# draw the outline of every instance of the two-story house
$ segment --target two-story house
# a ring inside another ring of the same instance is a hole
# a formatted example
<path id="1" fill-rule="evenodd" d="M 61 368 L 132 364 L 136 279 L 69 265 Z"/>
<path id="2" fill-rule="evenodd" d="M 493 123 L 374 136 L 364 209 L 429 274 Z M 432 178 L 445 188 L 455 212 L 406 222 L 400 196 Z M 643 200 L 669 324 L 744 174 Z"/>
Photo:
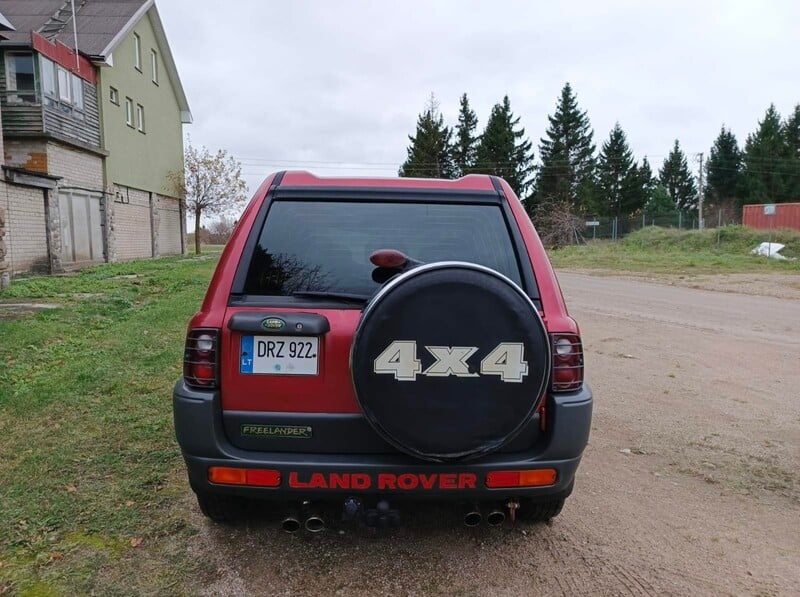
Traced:
<path id="1" fill-rule="evenodd" d="M 4 139 L 5 177 L 8 185 L 6 239 L 14 273 L 34 268 L 52 272 L 89 263 L 178 254 L 185 251 L 185 221 L 182 203 L 167 173 L 183 169 L 183 124 L 191 122 L 191 115 L 154 0 L 0 0 L 0 11 L 17 30 L 6 32 L 7 40 L 0 42 L 0 106 Z M 31 200 L 33 188 L 41 199 Z"/>
<path id="2" fill-rule="evenodd" d="M 6 206 L 0 199 L 0 290 L 3 290 L 9 284 L 10 278 L 10 264 L 7 258 L 7 246 L 5 241 L 6 233 Z M 0 15 L 0 41 L 7 39 L 7 32 L 15 30 L 13 26 L 1 12 Z M 6 185 L 2 177 L 0 177 L 0 197 L 7 195 Z M 0 157 L 3 153 L 2 130 L 2 120 L 0 116 Z"/>

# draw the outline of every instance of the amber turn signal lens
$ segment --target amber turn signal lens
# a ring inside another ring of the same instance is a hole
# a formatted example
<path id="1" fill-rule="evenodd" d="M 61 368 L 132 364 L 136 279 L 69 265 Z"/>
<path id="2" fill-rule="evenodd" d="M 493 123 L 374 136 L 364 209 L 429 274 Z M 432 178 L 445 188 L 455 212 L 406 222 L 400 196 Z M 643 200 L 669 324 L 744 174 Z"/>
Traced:
<path id="1" fill-rule="evenodd" d="M 486 475 L 486 487 L 491 488 L 505 488 L 524 487 L 547 486 L 555 484 L 557 477 L 557 471 L 554 469 L 538 469 L 536 470 L 496 471 L 491 472 Z"/>
<path id="2" fill-rule="evenodd" d="M 246 483 L 246 469 L 225 467 L 210 467 L 208 473 L 209 482 L 220 484 L 245 485 Z"/>

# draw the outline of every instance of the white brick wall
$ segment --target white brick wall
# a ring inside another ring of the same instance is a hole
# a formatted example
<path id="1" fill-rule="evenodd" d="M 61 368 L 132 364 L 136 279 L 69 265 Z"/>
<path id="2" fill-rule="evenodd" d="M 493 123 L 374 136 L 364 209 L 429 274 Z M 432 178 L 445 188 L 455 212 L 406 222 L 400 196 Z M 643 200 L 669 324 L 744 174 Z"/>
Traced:
<path id="1" fill-rule="evenodd" d="M 49 267 L 49 259 L 46 241 L 46 227 L 43 190 L 35 188 L 22 187 L 3 183 L 0 188 L 0 199 L 6 211 L 6 235 L 5 240 L 7 253 L 6 257 L 11 275 L 32 270 L 46 271 Z"/>
<path id="2" fill-rule="evenodd" d="M 103 162 L 101 157 L 93 154 L 53 142 L 48 142 L 47 146 L 48 162 L 48 171 L 51 175 L 64 177 L 59 182 L 59 186 L 77 186 L 98 191 L 103 190 Z"/>
<path id="3" fill-rule="evenodd" d="M 159 252 L 160 256 L 181 254 L 182 250 L 181 234 L 182 236 L 180 205 L 177 199 L 159 195 L 158 198 L 158 211 L 159 217 L 158 240 Z"/>
<path id="4" fill-rule="evenodd" d="M 151 221 L 150 210 L 150 200 L 148 192 L 126 187 L 119 187 L 115 189 L 121 196 L 115 196 L 113 205 L 114 215 L 114 230 L 116 246 L 116 259 L 121 260 L 126 260 L 152 257 Z"/>

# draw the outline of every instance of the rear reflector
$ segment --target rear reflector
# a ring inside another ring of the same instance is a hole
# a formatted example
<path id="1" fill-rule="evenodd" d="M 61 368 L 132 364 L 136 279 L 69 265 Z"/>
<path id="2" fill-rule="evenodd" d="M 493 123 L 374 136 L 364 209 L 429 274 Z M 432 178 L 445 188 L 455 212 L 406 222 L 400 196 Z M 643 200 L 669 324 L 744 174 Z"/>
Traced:
<path id="1" fill-rule="evenodd" d="M 250 469 L 226 467 L 209 467 L 208 474 L 208 478 L 210 482 L 218 484 L 255 486 L 264 487 L 279 487 L 281 482 L 281 476 L 279 471 L 268 469 Z"/>
<path id="2" fill-rule="evenodd" d="M 557 477 L 557 473 L 555 469 L 541 469 L 537 470 L 495 471 L 486 474 L 486 487 L 491 488 L 506 488 L 523 487 L 546 486 L 555 484 Z"/>

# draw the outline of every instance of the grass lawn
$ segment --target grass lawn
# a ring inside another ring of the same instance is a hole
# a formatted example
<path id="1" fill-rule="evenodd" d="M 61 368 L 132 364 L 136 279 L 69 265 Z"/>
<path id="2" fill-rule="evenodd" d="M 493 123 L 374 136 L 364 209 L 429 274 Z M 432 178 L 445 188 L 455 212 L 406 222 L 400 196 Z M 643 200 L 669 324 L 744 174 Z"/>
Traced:
<path id="1" fill-rule="evenodd" d="M 655 273 L 692 273 L 703 274 L 745 272 L 789 272 L 800 273 L 800 259 L 792 261 L 780 261 L 750 254 L 751 250 L 760 243 L 768 241 L 768 233 L 739 226 L 727 226 L 718 230 L 692 231 L 649 227 L 629 235 L 617 242 L 607 241 L 595 241 L 585 245 L 560 248 L 549 252 L 552 263 L 557 268 L 613 270 Z M 800 257 L 800 233 L 786 230 L 773 231 L 772 241 L 787 245 L 780 253 L 788 258 Z"/>
<path id="2" fill-rule="evenodd" d="M 217 259 L 217 253 L 199 258 L 174 258 L 99 266 L 71 276 L 18 279 L 0 297 L 0 302 L 43 302 L 56 304 L 60 307 L 15 319 L 0 319 L 0 594 L 34 595 L 175 593 L 189 590 L 198 570 L 185 549 L 195 530 L 191 524 L 187 486 L 171 420 L 171 388 L 181 374 L 183 338 L 190 315 L 198 309 Z"/>

